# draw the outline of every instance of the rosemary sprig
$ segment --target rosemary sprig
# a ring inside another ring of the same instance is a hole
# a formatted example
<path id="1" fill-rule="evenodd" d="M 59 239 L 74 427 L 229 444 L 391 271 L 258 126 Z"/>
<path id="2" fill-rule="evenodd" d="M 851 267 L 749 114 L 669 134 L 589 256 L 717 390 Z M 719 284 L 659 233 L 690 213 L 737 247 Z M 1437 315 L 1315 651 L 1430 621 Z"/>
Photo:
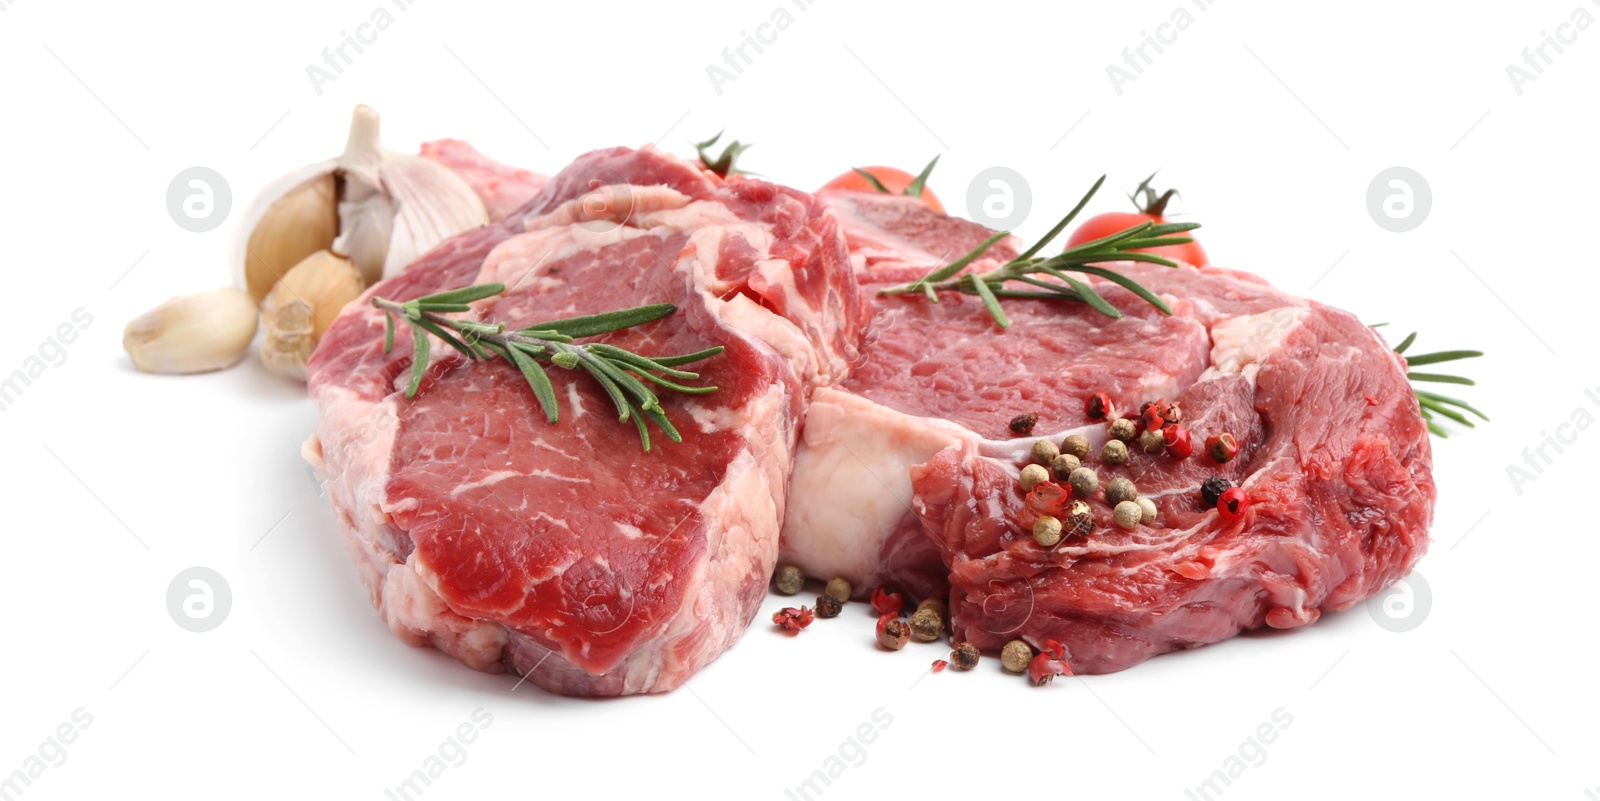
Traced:
<path id="1" fill-rule="evenodd" d="M 1102 298 L 1092 287 L 1067 273 L 1076 272 L 1095 275 L 1121 285 L 1167 315 L 1172 311 L 1160 298 L 1130 278 L 1096 264 L 1114 261 L 1137 261 L 1177 268 L 1177 262 L 1137 250 L 1192 242 L 1188 236 L 1174 236 L 1200 227 L 1198 223 L 1143 223 L 1109 236 L 1077 245 L 1049 258 L 1036 255 L 1070 224 L 1102 186 L 1106 176 L 1101 176 L 1073 209 L 1040 240 L 1006 264 L 981 274 L 957 274 L 1010 232 L 997 232 L 969 253 L 917 280 L 879 291 L 881 296 L 920 293 L 937 303 L 936 290 L 952 290 L 979 296 L 998 326 L 1005 329 L 1010 323 L 1001 305 L 1000 298 L 1031 298 L 1083 302 L 1110 318 L 1120 318 L 1121 312 Z M 1009 289 L 1006 282 L 1021 283 L 1033 289 Z"/>
<path id="2" fill-rule="evenodd" d="M 915 197 L 921 197 L 932 170 L 939 160 L 939 156 L 935 156 L 923 169 L 899 194 Z M 852 171 L 863 179 L 879 193 L 894 194 L 878 177 L 869 171 L 861 168 L 851 167 Z"/>
<path id="3" fill-rule="evenodd" d="M 704 141 L 695 143 L 697 156 L 708 170 L 724 178 L 734 174 L 750 174 L 735 166 L 738 157 L 752 145 L 734 140 L 728 143 L 719 156 L 713 157 L 707 151 L 718 142 L 725 131 L 719 131 L 716 135 Z"/>
<path id="4" fill-rule="evenodd" d="M 1436 415 L 1444 417 L 1470 428 L 1476 426 L 1463 412 L 1472 414 L 1484 421 L 1489 421 L 1488 417 L 1465 401 L 1421 389 L 1414 386 L 1413 391 L 1430 432 L 1442 438 L 1448 438 L 1448 432 L 1436 422 Z M 1412 368 L 1446 362 L 1481 357 L 1484 352 L 1473 350 L 1454 350 L 1406 356 L 1408 370 L 1407 377 L 1414 384 L 1418 382 L 1446 383 L 1471 386 L 1476 384 L 1472 379 L 1455 375 L 1426 372 L 1417 372 Z M 1412 332 L 1393 348 L 1395 352 L 1404 356 L 1416 339 L 1418 333 Z M 1371 327 L 1375 328 L 1385 325 L 1380 323 Z"/>
<path id="5" fill-rule="evenodd" d="M 724 349 L 719 346 L 692 353 L 669 356 L 645 356 L 603 343 L 573 344 L 574 340 L 629 328 L 666 317 L 675 311 L 673 304 L 656 304 L 535 324 L 509 332 L 504 324 L 454 318 L 448 314 L 471 311 L 470 303 L 503 293 L 506 286 L 493 282 L 424 296 L 404 303 L 376 296 L 371 303 L 385 313 L 384 353 L 393 349 L 396 316 L 410 325 L 413 341 L 413 362 L 406 397 L 411 398 L 417 394 L 429 360 L 432 339 L 437 338 L 475 361 L 497 356 L 516 367 L 526 379 L 550 424 L 557 424 L 559 416 L 554 387 L 540 360 L 564 369 L 581 368 L 597 381 L 619 412 L 619 422 L 634 422 L 646 452 L 651 448 L 647 421 L 652 422 L 676 443 L 682 438 L 666 416 L 657 395 L 645 382 L 684 394 L 705 394 L 717 390 L 714 386 L 688 386 L 671 379 L 697 379 L 700 374 L 675 368 L 714 356 Z"/>

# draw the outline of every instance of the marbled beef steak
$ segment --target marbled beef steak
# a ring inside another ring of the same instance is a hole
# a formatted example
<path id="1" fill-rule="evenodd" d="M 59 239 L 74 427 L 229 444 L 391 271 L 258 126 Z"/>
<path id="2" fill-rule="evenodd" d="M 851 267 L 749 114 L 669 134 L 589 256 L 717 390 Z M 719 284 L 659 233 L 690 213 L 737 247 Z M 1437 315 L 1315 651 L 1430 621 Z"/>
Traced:
<path id="1" fill-rule="evenodd" d="M 658 152 L 615 149 L 588 154 L 551 179 L 530 202 L 501 221 L 453 239 L 345 309 L 310 362 L 310 389 L 323 418 L 305 453 L 324 473 L 351 555 L 376 607 L 397 636 L 432 645 L 480 671 L 511 670 L 556 693 L 618 695 L 671 690 L 731 645 L 753 618 L 774 567 L 795 438 L 810 390 L 841 378 L 857 354 L 858 296 L 836 220 L 816 198 L 756 180 L 723 180 Z M 718 392 L 700 397 L 667 393 L 662 402 L 684 439 L 674 444 L 658 432 L 646 454 L 631 423 L 622 425 L 600 387 L 582 373 L 551 369 L 562 411 L 559 425 L 547 424 L 521 374 L 500 361 L 470 362 L 448 347 L 436 347 L 419 394 L 404 398 L 411 348 L 382 352 L 383 316 L 366 301 L 374 295 L 400 300 L 486 281 L 505 283 L 507 293 L 475 304 L 475 314 L 518 327 L 540 321 L 658 302 L 678 304 L 674 316 L 603 338 L 640 353 L 685 353 L 720 344 L 726 352 L 694 367 Z"/>

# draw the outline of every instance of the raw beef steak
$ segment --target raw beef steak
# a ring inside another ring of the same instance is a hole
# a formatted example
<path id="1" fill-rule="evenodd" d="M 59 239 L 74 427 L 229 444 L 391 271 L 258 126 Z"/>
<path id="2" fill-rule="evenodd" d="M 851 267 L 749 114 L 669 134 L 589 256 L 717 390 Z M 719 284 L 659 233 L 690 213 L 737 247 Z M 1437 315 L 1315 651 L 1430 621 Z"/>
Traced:
<path id="1" fill-rule="evenodd" d="M 856 260 L 866 314 L 873 316 L 859 366 L 842 385 L 817 389 L 802 433 L 784 536 L 784 554 L 815 576 L 845 575 L 864 591 L 881 582 L 900 584 L 921 595 L 949 586 L 954 638 L 993 651 L 1012 639 L 1065 644 L 1075 673 L 1111 672 L 1165 652 L 1223 640 L 1251 627 L 1296 627 L 1359 602 L 1407 572 L 1424 551 L 1434 497 L 1427 435 L 1398 357 L 1350 314 L 1280 292 L 1254 276 L 1220 269 L 1123 264 L 1116 267 L 1163 297 L 1175 311 L 1168 317 L 1108 281 L 1094 285 L 1125 316 L 1113 321 L 1078 303 L 1006 300 L 1012 327 L 1000 332 L 975 298 L 943 292 L 940 302 L 874 295 L 884 283 L 908 280 L 967 251 L 989 233 L 902 197 L 845 192 L 825 195 L 842 220 Z M 1102 488 L 1090 502 L 1097 524 L 1094 533 L 1049 549 L 1036 545 L 1016 477 L 1036 437 L 1015 437 L 1006 426 L 1013 415 L 1038 413 L 1036 434 L 1056 441 L 1073 432 L 1087 436 Z M 1107 424 L 1086 418 L 1084 400 L 1095 391 L 1107 391 L 1120 412 L 1162 397 L 1179 402 L 1197 447 L 1188 460 L 1134 450 L 1126 465 L 1111 468 L 1098 459 Z M 1103 489 L 1116 476 L 1127 476 L 1159 509 L 1155 522 L 1126 531 L 1114 526 Z M 1199 484 L 1213 475 L 1240 483 L 1253 502 L 1243 520 L 1231 525 L 1201 504 Z M 1241 452 L 1225 466 L 1209 460 L 1198 443 L 1224 430 L 1237 437 Z"/>
<path id="2" fill-rule="evenodd" d="M 774 567 L 798 422 L 811 388 L 839 379 L 857 354 L 857 292 L 834 217 L 813 197 L 756 180 L 722 180 L 656 151 L 615 149 L 588 154 L 553 178 L 531 202 L 499 223 L 457 237 L 346 308 L 312 357 L 309 388 L 324 416 L 305 453 L 323 472 L 361 578 L 394 633 L 415 644 L 428 643 L 481 671 L 511 670 L 554 692 L 584 696 L 670 691 L 732 644 L 754 616 Z M 651 452 L 643 453 L 633 424 L 619 424 L 609 400 L 587 375 L 551 368 L 562 410 L 559 425 L 547 425 L 522 375 L 499 361 L 471 362 L 440 345 L 415 400 L 404 398 L 410 348 L 382 352 L 383 316 L 366 301 L 374 295 L 400 300 L 485 281 L 506 283 L 507 293 L 475 304 L 477 314 L 518 327 L 540 321 L 664 301 L 679 305 L 675 316 L 602 338 L 640 353 L 684 353 L 719 344 L 727 351 L 693 368 L 719 390 L 701 397 L 666 393 L 662 402 L 684 438 L 677 444 L 655 431 Z"/>
<path id="3" fill-rule="evenodd" d="M 448 167 L 470 184 L 482 201 L 491 222 L 499 221 L 516 211 L 536 195 L 547 181 L 546 177 L 526 170 L 501 164 L 481 154 L 469 144 L 461 140 L 446 139 L 424 143 L 419 151 L 422 157 Z"/>

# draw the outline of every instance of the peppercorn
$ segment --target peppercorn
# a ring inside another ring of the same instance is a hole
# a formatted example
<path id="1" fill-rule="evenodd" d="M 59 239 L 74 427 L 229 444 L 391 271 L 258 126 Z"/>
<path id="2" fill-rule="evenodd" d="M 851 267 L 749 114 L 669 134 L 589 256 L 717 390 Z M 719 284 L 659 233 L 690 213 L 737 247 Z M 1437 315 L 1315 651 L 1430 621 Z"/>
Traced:
<path id="1" fill-rule="evenodd" d="M 1041 516 L 1036 519 L 1032 528 L 1033 538 L 1039 546 L 1049 548 L 1055 546 L 1062 538 L 1062 525 L 1059 519 L 1052 516 Z"/>
<path id="2" fill-rule="evenodd" d="M 1078 469 L 1081 465 L 1079 458 L 1070 454 L 1061 454 L 1051 461 L 1051 471 L 1056 481 L 1066 481 L 1073 470 Z"/>
<path id="3" fill-rule="evenodd" d="M 1126 418 L 1119 418 L 1111 423 L 1109 427 L 1109 435 L 1114 439 L 1124 442 L 1132 441 L 1137 435 L 1136 427 L 1133 421 Z"/>
<path id="4" fill-rule="evenodd" d="M 1092 468 L 1081 467 L 1071 472 L 1069 476 L 1069 482 L 1075 492 L 1082 496 L 1091 496 L 1098 487 L 1098 476 Z"/>
<path id="5" fill-rule="evenodd" d="M 896 651 L 901 649 L 910 638 L 910 627 L 904 619 L 890 613 L 882 616 L 878 621 L 876 635 L 878 643 L 887 650 Z"/>
<path id="6" fill-rule="evenodd" d="M 1160 453 L 1164 446 L 1165 442 L 1161 432 L 1158 428 L 1157 430 L 1146 430 L 1140 435 L 1139 440 L 1141 447 L 1146 453 L 1153 454 Z"/>
<path id="7" fill-rule="evenodd" d="M 1128 448 L 1123 441 L 1113 439 L 1107 441 L 1101 450 L 1101 458 L 1104 463 L 1113 466 L 1121 465 L 1128 460 Z"/>
<path id="8" fill-rule="evenodd" d="M 932 673 L 938 673 L 943 671 L 948 665 L 947 660 L 937 659 L 931 663 L 931 667 L 930 669 Z"/>
<path id="9" fill-rule="evenodd" d="M 1158 404 L 1158 413 L 1163 420 L 1168 424 L 1177 424 L 1182 422 L 1183 417 L 1178 402 L 1163 405 Z"/>
<path id="10" fill-rule="evenodd" d="M 1112 412 L 1112 402 L 1107 393 L 1103 392 L 1096 392 L 1087 399 L 1085 409 L 1086 416 L 1092 419 L 1103 419 Z"/>
<path id="11" fill-rule="evenodd" d="M 878 588 L 874 589 L 870 597 L 870 602 L 875 612 L 881 615 L 891 614 L 899 615 L 904 606 L 905 600 L 903 594 L 889 589 L 880 585 Z"/>
<path id="12" fill-rule="evenodd" d="M 1050 683 L 1057 675 L 1070 675 L 1070 670 L 1064 662 L 1049 653 L 1041 652 L 1030 660 L 1027 670 L 1030 683 L 1037 687 Z"/>
<path id="13" fill-rule="evenodd" d="M 1170 424 L 1163 429 L 1162 436 L 1168 455 L 1180 459 L 1189 457 L 1192 452 L 1192 441 L 1190 433 L 1186 427 L 1178 424 Z"/>
<path id="14" fill-rule="evenodd" d="M 1132 501 L 1122 501 L 1113 508 L 1113 520 L 1121 528 L 1130 530 L 1139 525 L 1142 519 L 1142 513 L 1137 503 Z"/>
<path id="15" fill-rule="evenodd" d="M 1037 422 L 1039 416 L 1035 413 L 1025 413 L 1015 416 L 1009 423 L 1009 430 L 1015 434 L 1025 436 L 1031 434 Z"/>
<path id="16" fill-rule="evenodd" d="M 946 602 L 940 598 L 930 597 L 923 600 L 917 605 L 917 612 L 926 609 L 930 609 L 937 613 L 941 618 L 945 618 L 947 611 Z"/>
<path id="17" fill-rule="evenodd" d="M 1223 492 L 1218 499 L 1217 508 L 1222 519 L 1227 522 L 1235 522 L 1242 518 L 1250 503 L 1248 496 L 1242 488 L 1232 487 Z"/>
<path id="18" fill-rule="evenodd" d="M 1003 669 L 1013 673 L 1021 673 L 1027 670 L 1028 666 L 1034 655 L 1032 647 L 1027 643 L 1021 640 L 1012 640 L 1004 646 L 1001 657 Z"/>
<path id="19" fill-rule="evenodd" d="M 1156 505 L 1149 498 L 1137 498 L 1135 502 L 1141 511 L 1141 522 L 1145 524 L 1152 524 L 1156 518 L 1158 511 Z"/>
<path id="20" fill-rule="evenodd" d="M 1060 453 L 1058 446 L 1053 442 L 1047 439 L 1041 439 L 1034 443 L 1031 450 L 1031 456 L 1034 462 L 1041 465 L 1048 466 Z"/>
<path id="21" fill-rule="evenodd" d="M 1075 501 L 1064 524 L 1064 535 L 1074 537 L 1085 537 L 1094 531 L 1094 518 L 1087 503 L 1080 501 Z"/>
<path id="22" fill-rule="evenodd" d="M 1164 404 L 1164 399 L 1153 403 L 1148 403 L 1141 407 L 1139 421 L 1145 431 L 1158 431 L 1166 425 L 1166 419 L 1160 414 Z"/>
<path id="23" fill-rule="evenodd" d="M 1050 477 L 1049 473 L 1044 467 L 1034 464 L 1029 464 L 1022 469 L 1019 474 L 1019 481 L 1021 488 L 1024 492 L 1032 490 L 1035 485 L 1048 481 Z"/>
<path id="24" fill-rule="evenodd" d="M 805 577 L 802 571 L 794 565 L 785 565 L 779 568 L 775 576 L 775 588 L 782 595 L 793 595 L 797 593 L 803 588 Z"/>
<path id="25" fill-rule="evenodd" d="M 1238 446 L 1234 437 L 1230 433 L 1225 432 L 1206 438 L 1205 447 L 1210 458 L 1219 463 L 1225 463 L 1231 460 L 1238 453 Z"/>
<path id="26" fill-rule="evenodd" d="M 805 628 L 813 621 L 813 613 L 811 609 L 803 606 L 797 609 L 793 607 L 787 607 L 776 612 L 772 617 L 773 623 L 786 631 L 793 633 Z"/>
<path id="27" fill-rule="evenodd" d="M 943 622 L 941 616 L 934 610 L 930 608 L 919 608 L 910 618 L 910 627 L 911 637 L 919 642 L 933 642 L 939 638 L 943 630 Z"/>
<path id="28" fill-rule="evenodd" d="M 962 642 L 952 652 L 951 664 L 956 670 L 965 671 L 972 669 L 978 664 L 981 655 L 979 649 L 969 642 Z"/>
<path id="29" fill-rule="evenodd" d="M 825 594 L 842 604 L 850 600 L 853 589 L 849 581 L 841 577 L 837 577 L 828 581 L 825 588 Z"/>
<path id="30" fill-rule="evenodd" d="M 1208 508 L 1216 506 L 1219 498 L 1224 492 L 1233 487 L 1232 482 L 1219 477 L 1205 479 L 1201 486 L 1201 495 L 1204 505 Z"/>
<path id="31" fill-rule="evenodd" d="M 1076 434 L 1066 437 L 1062 442 L 1060 448 L 1061 452 L 1072 455 L 1081 460 L 1087 458 L 1090 448 L 1089 440 L 1083 435 Z"/>
<path id="32" fill-rule="evenodd" d="M 843 602 L 830 595 L 825 594 L 817 598 L 815 609 L 815 613 L 817 617 L 826 618 L 833 618 L 838 616 L 842 610 Z"/>
<path id="33" fill-rule="evenodd" d="M 1135 500 L 1138 496 L 1136 485 L 1130 479 L 1123 477 L 1117 477 L 1109 482 L 1105 491 L 1106 502 L 1114 506 L 1122 502 Z"/>

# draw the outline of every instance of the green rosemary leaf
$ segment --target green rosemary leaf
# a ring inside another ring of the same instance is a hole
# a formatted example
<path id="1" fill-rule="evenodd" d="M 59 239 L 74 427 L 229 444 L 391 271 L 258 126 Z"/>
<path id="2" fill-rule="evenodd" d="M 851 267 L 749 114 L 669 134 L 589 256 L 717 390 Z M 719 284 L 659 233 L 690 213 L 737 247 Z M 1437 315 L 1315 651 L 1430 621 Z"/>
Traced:
<path id="1" fill-rule="evenodd" d="M 1418 355 L 1405 357 L 1407 364 L 1413 367 L 1463 359 L 1480 357 L 1484 355 L 1482 351 L 1470 350 L 1457 350 Z"/>
<path id="2" fill-rule="evenodd" d="M 1407 349 L 1413 344 L 1417 336 L 1417 332 L 1413 332 L 1403 339 L 1401 343 L 1393 348 L 1394 352 L 1398 354 L 1404 354 Z"/>
<path id="3" fill-rule="evenodd" d="M 659 409 L 659 399 L 649 388 L 632 375 L 603 358 L 593 355 L 586 350 L 575 350 L 586 367 L 591 367 L 604 373 L 612 381 L 633 396 L 638 402 L 640 407 L 646 410 Z"/>
<path id="4" fill-rule="evenodd" d="M 1108 317 L 1115 319 L 1122 316 L 1120 311 L 1106 301 L 1088 285 L 1060 271 L 1046 265 L 1040 265 L 1041 269 L 1072 287 L 1090 306 Z"/>
<path id="5" fill-rule="evenodd" d="M 1474 425 L 1470 420 L 1460 413 L 1439 402 L 1423 399 L 1419 397 L 1419 405 L 1423 408 L 1432 410 L 1468 427 L 1474 427 Z"/>
<path id="6" fill-rule="evenodd" d="M 1085 265 L 1077 268 L 1079 272 L 1096 275 L 1116 283 L 1133 292 L 1165 314 L 1172 315 L 1171 309 L 1158 297 L 1132 279 L 1110 270 L 1101 267 Z"/>
<path id="7" fill-rule="evenodd" d="M 1449 435 L 1444 429 L 1431 420 L 1426 422 L 1427 429 L 1433 434 L 1443 439 L 1447 439 Z"/>
<path id="8" fill-rule="evenodd" d="M 631 416 L 640 437 L 642 448 L 645 452 L 650 452 L 650 440 L 648 426 L 646 425 L 644 413 L 634 410 Z"/>
<path id="9" fill-rule="evenodd" d="M 969 282 L 983 302 L 988 311 L 999 327 L 1005 330 L 1009 325 L 1009 320 L 996 297 L 986 281 L 980 278 L 969 277 Z"/>
<path id="10" fill-rule="evenodd" d="M 1418 389 L 1413 390 L 1420 401 L 1426 401 L 1436 404 L 1447 404 L 1455 406 L 1470 412 L 1485 421 L 1490 420 L 1487 416 L 1469 404 L 1461 400 L 1431 392 Z"/>
<path id="11" fill-rule="evenodd" d="M 418 303 L 419 310 L 424 312 L 447 313 L 470 312 L 472 308 L 469 304 L 464 303 Z"/>
<path id="12" fill-rule="evenodd" d="M 515 345 L 510 345 L 503 350 L 512 360 L 525 377 L 536 397 L 549 423 L 555 425 L 558 421 L 558 410 L 553 386 L 548 376 L 540 365 L 524 351 Z"/>
<path id="13" fill-rule="evenodd" d="M 414 345 L 411 375 L 406 392 L 406 398 L 414 398 L 419 388 L 427 367 L 430 354 L 430 342 L 427 332 L 418 327 L 412 327 Z"/>
<path id="14" fill-rule="evenodd" d="M 442 304 L 464 304 L 501 294 L 505 291 L 505 285 L 501 283 L 490 283 L 455 289 L 418 298 L 411 302 L 425 305 Z"/>
<path id="15" fill-rule="evenodd" d="M 937 163 L 940 157 L 936 155 L 903 191 L 902 194 L 915 197 L 921 197 L 925 188 L 925 184 L 932 170 Z"/>
<path id="16" fill-rule="evenodd" d="M 1155 224 L 1147 221 L 1104 237 L 1077 245 L 1070 249 L 1068 253 L 1082 252 L 1086 253 L 1103 250 L 1112 250 L 1114 246 L 1124 241 L 1148 235 Z"/>
<path id="17" fill-rule="evenodd" d="M 523 328 L 522 332 L 539 332 L 552 331 L 565 336 L 575 338 L 594 336 L 636 326 L 669 316 L 677 309 L 674 305 L 662 303 L 536 324 Z"/>
<path id="18" fill-rule="evenodd" d="M 1408 380 L 1441 383 L 1447 383 L 1472 386 L 1476 382 L 1469 378 L 1451 375 L 1429 373 L 1407 372 Z"/>
<path id="19" fill-rule="evenodd" d="M 613 346 L 601 343 L 597 343 L 586 346 L 591 353 L 616 361 L 622 362 L 648 370 L 657 371 L 676 378 L 694 379 L 699 377 L 699 373 L 674 369 L 652 358 L 635 354 Z"/>
<path id="20" fill-rule="evenodd" d="M 1082 298 L 1069 290 L 1065 292 L 1058 291 L 1042 292 L 1007 289 L 1003 288 L 992 288 L 991 292 L 998 298 L 1031 299 L 1083 302 Z M 968 294 L 975 294 L 973 291 Z"/>
<path id="21" fill-rule="evenodd" d="M 1071 299 L 1083 300 L 1071 287 L 1058 283 L 1049 282 L 1025 276 L 1020 276 L 1012 280 L 1035 286 Z"/>
<path id="22" fill-rule="evenodd" d="M 481 356 L 468 346 L 427 318 L 412 321 L 414 327 L 423 329 L 457 350 L 470 359 L 477 360 Z"/>
<path id="23" fill-rule="evenodd" d="M 386 355 L 391 352 L 395 333 L 395 327 L 392 314 L 388 311 L 384 311 L 385 325 L 385 333 L 383 345 L 383 351 Z"/>
<path id="24" fill-rule="evenodd" d="M 682 443 L 682 438 L 680 434 L 660 409 L 644 409 L 643 413 L 661 429 L 674 442 Z"/>
<path id="25" fill-rule="evenodd" d="M 1079 265 L 1115 261 L 1130 261 L 1155 264 L 1175 268 L 1179 265 L 1171 260 L 1154 254 L 1133 252 L 1117 252 L 1108 256 L 1104 256 L 1096 254 L 1089 256 L 1069 256 L 1065 254 L 1047 262 L 1059 268 L 1076 269 Z"/>
<path id="26" fill-rule="evenodd" d="M 868 182 L 877 192 L 887 194 L 892 194 L 888 188 L 873 174 L 863 169 L 852 167 L 853 171 Z"/>
<path id="27" fill-rule="evenodd" d="M 626 422 L 632 417 L 632 406 L 617 384 L 605 373 L 594 366 L 593 362 L 580 359 L 579 363 L 600 385 L 619 412 L 619 422 Z"/>
<path id="28" fill-rule="evenodd" d="M 1092 186 L 1073 209 L 1064 217 L 1040 240 L 1017 257 L 1014 262 L 1022 262 L 1031 258 L 1063 231 L 1082 210 L 1098 191 L 1106 180 L 1106 176 L 1102 175 Z"/>
<path id="29" fill-rule="evenodd" d="M 1008 236 L 1010 232 L 996 232 L 971 251 L 949 264 L 937 269 L 915 282 L 913 286 L 925 286 L 931 283 L 945 280 L 954 276 L 971 263 L 982 256 L 993 245 Z"/>
<path id="30" fill-rule="evenodd" d="M 1373 329 L 1382 328 L 1390 324 L 1386 322 L 1381 322 L 1383 323 L 1378 323 L 1369 325 L 1368 327 Z"/>

